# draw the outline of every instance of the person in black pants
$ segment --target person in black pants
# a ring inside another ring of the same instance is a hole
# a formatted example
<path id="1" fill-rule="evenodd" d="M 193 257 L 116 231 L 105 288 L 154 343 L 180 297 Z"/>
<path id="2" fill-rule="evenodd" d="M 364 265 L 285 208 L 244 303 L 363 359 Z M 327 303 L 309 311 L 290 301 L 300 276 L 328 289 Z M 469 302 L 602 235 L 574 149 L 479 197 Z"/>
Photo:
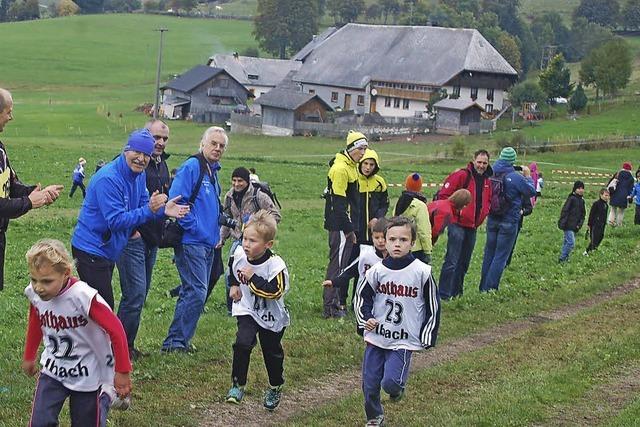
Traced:
<path id="1" fill-rule="evenodd" d="M 588 234 L 590 242 L 586 250 L 582 255 L 588 255 L 588 253 L 596 249 L 604 238 L 604 233 L 607 221 L 608 202 L 610 198 L 609 190 L 603 187 L 600 191 L 599 199 L 592 204 L 590 211 L 588 221 Z"/>

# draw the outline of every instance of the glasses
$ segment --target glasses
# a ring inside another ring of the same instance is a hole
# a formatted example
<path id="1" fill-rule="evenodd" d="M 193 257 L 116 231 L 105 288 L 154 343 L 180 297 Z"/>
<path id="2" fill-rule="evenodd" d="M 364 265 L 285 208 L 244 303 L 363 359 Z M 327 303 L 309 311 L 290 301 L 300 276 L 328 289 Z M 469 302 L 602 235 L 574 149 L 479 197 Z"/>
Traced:
<path id="1" fill-rule="evenodd" d="M 225 150 L 227 145 L 223 141 L 223 143 L 212 141 L 208 143 L 210 144 L 209 145 L 215 148 L 219 148 L 219 149 L 224 151 Z"/>
<path id="2" fill-rule="evenodd" d="M 162 139 L 165 143 L 169 138 L 168 136 L 154 135 L 153 136 L 153 137 L 156 141 Z"/>

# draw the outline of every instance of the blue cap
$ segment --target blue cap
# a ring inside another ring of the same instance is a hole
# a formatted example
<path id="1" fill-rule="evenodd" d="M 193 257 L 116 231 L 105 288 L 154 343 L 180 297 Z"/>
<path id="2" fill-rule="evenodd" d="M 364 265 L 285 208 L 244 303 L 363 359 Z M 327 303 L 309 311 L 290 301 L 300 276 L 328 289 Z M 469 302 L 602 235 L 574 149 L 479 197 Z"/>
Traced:
<path id="1" fill-rule="evenodd" d="M 132 132 L 129 137 L 128 140 L 123 149 L 124 152 L 129 151 L 137 151 L 145 154 L 149 156 L 153 154 L 155 143 L 155 141 L 149 130 L 145 129 L 141 129 Z"/>

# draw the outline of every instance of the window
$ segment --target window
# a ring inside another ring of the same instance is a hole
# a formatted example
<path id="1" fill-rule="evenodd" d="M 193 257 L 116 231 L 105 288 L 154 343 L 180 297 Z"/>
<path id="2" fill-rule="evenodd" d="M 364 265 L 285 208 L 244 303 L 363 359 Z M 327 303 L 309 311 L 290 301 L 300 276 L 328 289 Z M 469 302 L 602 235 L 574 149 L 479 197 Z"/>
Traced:
<path id="1" fill-rule="evenodd" d="M 309 89 L 309 94 L 315 94 L 315 90 L 313 89 Z"/>
<path id="2" fill-rule="evenodd" d="M 337 103 L 338 101 L 338 92 L 331 92 L 331 102 Z"/>
<path id="3" fill-rule="evenodd" d="M 458 99 L 460 96 L 460 87 L 459 85 L 457 86 L 453 86 L 452 91 L 452 93 L 450 97 L 452 99 Z"/>
<path id="4" fill-rule="evenodd" d="M 403 99 L 403 106 L 402 108 L 406 110 L 408 110 L 409 109 L 410 101 L 409 99 Z"/>
<path id="5" fill-rule="evenodd" d="M 248 76 L 247 76 L 249 80 L 258 80 L 260 76 L 252 74 L 248 74 Z"/>
<path id="6" fill-rule="evenodd" d="M 493 104 L 486 104 L 485 107 L 485 111 L 488 113 L 492 113 L 493 111 Z"/>
<path id="7" fill-rule="evenodd" d="M 493 101 L 494 99 L 494 89 L 492 88 L 488 88 L 487 91 L 487 95 L 486 97 L 488 101 Z"/>
<path id="8" fill-rule="evenodd" d="M 219 81 L 219 86 L 222 88 L 228 88 L 229 86 L 229 79 L 227 78 L 221 78 Z"/>
<path id="9" fill-rule="evenodd" d="M 398 98 L 394 98 L 394 108 L 400 108 L 400 100 L 402 99 Z"/>
<path id="10" fill-rule="evenodd" d="M 357 100 L 357 105 L 360 106 L 364 106 L 364 95 L 358 95 Z"/>
<path id="11" fill-rule="evenodd" d="M 471 90 L 471 99 L 475 101 L 478 97 L 478 88 L 476 87 L 472 87 Z"/>
<path id="12" fill-rule="evenodd" d="M 391 107 L 391 99 L 393 98 L 389 97 L 385 97 L 385 107 Z"/>

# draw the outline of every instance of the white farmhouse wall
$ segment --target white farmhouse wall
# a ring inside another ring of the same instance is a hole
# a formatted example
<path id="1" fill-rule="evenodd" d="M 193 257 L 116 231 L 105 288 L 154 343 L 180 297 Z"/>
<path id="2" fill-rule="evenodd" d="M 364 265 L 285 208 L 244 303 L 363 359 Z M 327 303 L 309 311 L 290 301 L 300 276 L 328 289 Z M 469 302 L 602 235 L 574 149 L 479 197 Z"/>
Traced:
<path id="1" fill-rule="evenodd" d="M 324 101 L 335 109 L 348 110 L 353 110 L 358 114 L 369 113 L 369 97 L 365 90 L 351 89 L 303 83 L 303 93 L 310 93 L 310 91 L 315 91 L 315 94 L 319 95 Z M 350 93 L 351 97 L 350 107 L 345 108 L 345 95 Z M 364 105 L 357 105 L 357 99 L 359 95 L 364 96 Z M 332 92 L 337 92 L 338 96 L 336 101 L 332 101 L 331 98 Z"/>

